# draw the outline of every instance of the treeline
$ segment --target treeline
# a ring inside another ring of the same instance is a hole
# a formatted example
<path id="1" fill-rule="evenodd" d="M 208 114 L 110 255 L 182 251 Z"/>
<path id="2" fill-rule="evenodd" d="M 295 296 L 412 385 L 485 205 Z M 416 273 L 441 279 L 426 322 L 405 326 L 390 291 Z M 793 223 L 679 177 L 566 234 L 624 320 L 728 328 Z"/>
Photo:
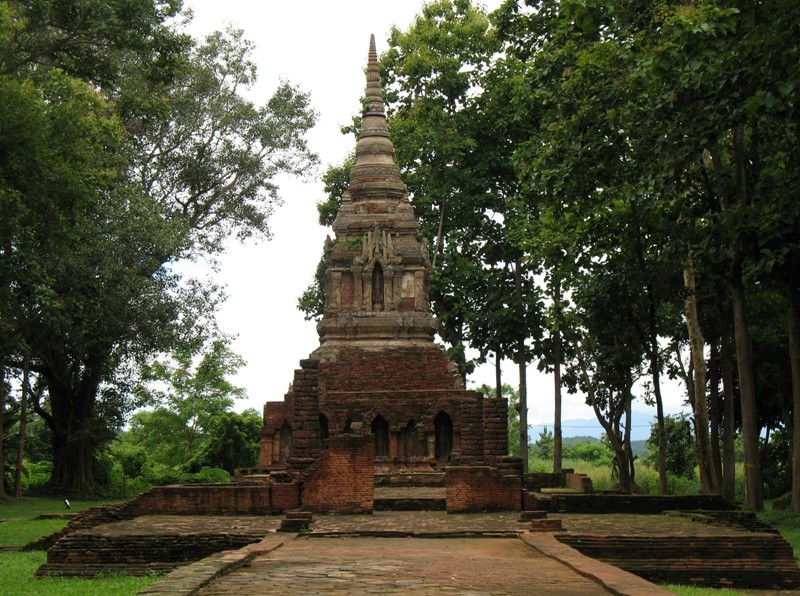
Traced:
<path id="1" fill-rule="evenodd" d="M 256 81 L 251 43 L 233 28 L 196 41 L 184 32 L 187 15 L 179 0 L 84 0 L 80 2 L 3 0 L 0 4 L 0 305 L 0 462 L 3 467 L 0 497 L 12 483 L 18 493 L 24 467 L 26 424 L 33 411 L 46 430 L 51 469 L 47 487 L 62 494 L 91 492 L 98 489 L 102 455 L 135 409 L 158 405 L 158 397 L 143 391 L 142 371 L 157 355 L 172 354 L 179 364 L 187 354 L 196 358 L 222 340 L 213 320 L 223 293 L 207 280 L 181 278 L 180 261 L 199 258 L 213 260 L 229 237 L 269 237 L 268 218 L 280 201 L 277 175 L 306 175 L 318 160 L 306 146 L 305 135 L 316 119 L 307 95 L 289 83 L 281 83 L 264 105 L 255 105 L 241 95 Z"/>
<path id="2" fill-rule="evenodd" d="M 666 435 L 661 388 L 665 377 L 682 379 L 693 414 L 693 438 L 702 490 L 734 498 L 735 438 L 740 435 L 744 452 L 745 506 L 761 510 L 764 496 L 763 464 L 780 452 L 785 469 L 794 470 L 792 507 L 800 509 L 800 207 L 796 194 L 799 180 L 800 4 L 787 0 L 743 4 L 724 0 L 676 1 L 624 1 L 509 0 L 490 15 L 468 0 L 440 0 L 427 5 L 406 31 L 392 30 L 381 64 L 396 155 L 432 253 L 431 297 L 441 336 L 466 375 L 476 363 L 466 359 L 466 345 L 498 363 L 497 395 L 501 394 L 500 361 L 510 358 L 519 364 L 520 419 L 527 420 L 526 366 L 533 362 L 554 375 L 554 469 L 560 469 L 563 452 L 560 421 L 561 391 L 582 393 L 603 427 L 618 466 L 622 489 L 631 490 L 635 473 L 630 445 L 631 401 L 641 398 L 657 406 L 659 491 L 667 492 Z M 351 160 L 326 174 L 330 199 L 320 207 L 321 223 L 329 222 L 336 211 Z M 302 297 L 301 308 L 314 317 L 324 296 L 318 283 Z M 772 438 L 789 436 L 794 455 L 772 449 Z M 527 428 L 522 424 L 519 435 L 521 457 L 527 458 Z"/>

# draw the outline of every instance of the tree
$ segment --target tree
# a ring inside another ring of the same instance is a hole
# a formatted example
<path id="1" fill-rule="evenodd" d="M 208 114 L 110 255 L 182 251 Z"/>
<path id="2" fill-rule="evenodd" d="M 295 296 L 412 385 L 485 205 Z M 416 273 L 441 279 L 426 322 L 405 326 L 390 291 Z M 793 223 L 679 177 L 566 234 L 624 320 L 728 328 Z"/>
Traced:
<path id="1" fill-rule="evenodd" d="M 545 426 L 539 435 L 539 439 L 534 444 L 534 451 L 536 456 L 544 460 L 551 460 L 553 456 L 554 446 L 554 438 L 553 433 L 549 431 L 547 427 Z"/>
<path id="2" fill-rule="evenodd" d="M 789 139 L 796 138 L 797 72 L 790 65 L 797 51 L 797 5 L 782 1 L 743 7 L 713 0 L 693 3 L 566 3 L 546 0 L 526 2 L 527 11 L 511 0 L 498 12 L 501 28 L 515 54 L 527 62 L 530 85 L 520 87 L 519 101 L 545 111 L 539 133 L 516 154 L 524 183 L 559 200 L 585 200 L 615 190 L 659 200 L 685 249 L 691 248 L 695 271 L 726 270 L 733 312 L 747 473 L 747 507 L 761 508 L 758 450 L 758 402 L 753 373 L 747 296 L 757 278 L 763 283 L 766 270 L 775 273 L 794 258 L 796 243 L 785 234 L 797 226 L 795 202 L 774 182 L 794 180 L 797 170 Z M 771 215 L 776 204 L 787 213 L 779 232 Z M 696 354 L 700 343 L 694 336 Z"/>
<path id="3" fill-rule="evenodd" d="M 499 42 L 485 13 L 467 0 L 434 2 L 426 6 L 407 31 L 393 30 L 381 64 L 386 75 L 387 105 L 398 160 L 411 193 L 423 236 L 429 237 L 432 250 L 431 298 L 442 336 L 466 374 L 474 366 L 463 357 L 466 344 L 478 350 L 482 361 L 492 352 L 497 360 L 512 357 L 520 369 L 520 453 L 527 466 L 526 369 L 542 333 L 541 296 L 534 282 L 538 264 L 527 259 L 511 232 L 510 222 L 529 217 L 517 197 L 517 179 L 510 159 L 522 120 L 514 120 L 516 112 L 509 107 L 511 84 L 505 84 L 518 63 L 498 59 Z"/>
<path id="4" fill-rule="evenodd" d="M 0 292 L 3 365 L 18 367 L 28 354 L 32 369 L 46 381 L 50 409 L 33 406 L 53 430 L 53 487 L 68 491 L 88 491 L 94 486 L 92 462 L 96 447 L 113 437 L 114 427 L 134 405 L 112 382 L 121 380 L 122 364 L 189 343 L 204 324 L 212 328 L 216 289 L 195 284 L 179 284 L 171 263 L 176 259 L 219 249 L 229 233 L 267 235 L 267 218 L 278 197 L 273 179 L 280 172 L 296 173 L 315 162 L 302 138 L 315 119 L 306 95 L 283 83 L 266 107 L 256 108 L 238 96 L 255 79 L 248 46 L 237 33 L 218 34 L 196 47 L 173 27 L 179 4 L 141 2 L 118 3 L 86 2 L 73 12 L 60 10 L 61 3 L 39 2 L 35 10 L 16 2 L 2 5 L 14 18 L 3 21 L 0 93 L 10 112 L 0 131 L 0 207 L 14 215 L 0 222 Z M 141 26 L 130 30 L 130 18 Z"/>
<path id="5" fill-rule="evenodd" d="M 229 379 L 243 364 L 242 359 L 231 351 L 223 341 L 215 340 L 201 350 L 197 348 L 182 349 L 174 354 L 174 361 L 158 360 L 146 366 L 143 372 L 143 383 L 135 390 L 145 401 L 158 405 L 151 411 L 136 413 L 131 433 L 138 439 L 133 442 L 140 444 L 160 462 L 175 468 L 179 468 L 198 458 L 204 443 L 221 416 L 230 410 L 235 400 L 244 397 L 244 390 L 233 385 Z"/>
<path id="6" fill-rule="evenodd" d="M 214 418 L 205 443 L 195 460 L 199 465 L 204 466 L 221 468 L 233 474 L 237 468 L 251 468 L 257 466 L 260 449 L 260 441 L 259 432 L 264 424 L 261 415 L 253 409 L 249 409 L 240 414 L 233 412 L 225 412 Z"/>
<path id="7" fill-rule="evenodd" d="M 664 420 L 667 449 L 666 456 L 668 472 L 692 480 L 695 476 L 695 468 L 697 461 L 691 424 L 685 415 L 679 416 L 666 416 Z M 651 424 L 651 431 L 646 443 L 650 453 L 658 453 L 658 429 Z"/>

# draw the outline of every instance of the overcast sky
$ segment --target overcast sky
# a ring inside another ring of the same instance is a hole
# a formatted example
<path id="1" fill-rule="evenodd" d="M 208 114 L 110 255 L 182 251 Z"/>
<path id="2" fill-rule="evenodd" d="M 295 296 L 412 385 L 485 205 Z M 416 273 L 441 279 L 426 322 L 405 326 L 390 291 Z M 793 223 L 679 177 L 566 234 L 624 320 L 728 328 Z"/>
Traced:
<path id="1" fill-rule="evenodd" d="M 318 114 L 317 124 L 308 137 L 312 149 L 320 156 L 322 164 L 318 173 L 306 181 L 280 180 L 283 203 L 270 220 L 273 239 L 267 242 L 231 243 L 226 254 L 220 260 L 219 281 L 227 286 L 228 298 L 218 317 L 222 330 L 236 337 L 232 348 L 248 362 L 234 381 L 246 389 L 249 399 L 238 402 L 236 410 L 252 407 L 260 411 L 265 401 L 282 400 L 299 362 L 319 345 L 314 322 L 306 322 L 296 306 L 298 297 L 311 282 L 326 235 L 332 232 L 317 225 L 316 203 L 325 198 L 320 177 L 328 165 L 339 164 L 353 147 L 352 137 L 345 137 L 338 130 L 358 112 L 365 85 L 364 69 L 366 65 L 370 34 L 375 34 L 378 52 L 384 52 L 392 25 L 405 30 L 422 8 L 422 0 L 305 0 L 301 2 L 266 0 L 187 0 L 195 15 L 189 30 L 197 38 L 231 24 L 244 30 L 247 38 L 256 44 L 254 59 L 258 68 L 258 84 L 248 95 L 257 105 L 267 102 L 281 77 L 311 94 L 311 102 Z M 529 367 L 529 423 L 553 425 L 552 379 L 537 372 L 534 364 Z M 595 417 L 582 396 L 564 395 L 563 420 Z M 484 366 L 470 380 L 469 386 L 494 383 L 494 367 Z M 507 363 L 504 381 L 515 386 L 518 382 L 515 364 Z M 667 411 L 677 411 L 683 398 L 674 390 Z M 565 436 L 587 434 L 584 430 L 563 428 Z M 483 4 L 490 9 L 498 7 L 501 0 L 488 0 Z M 652 409 L 637 404 L 636 408 L 652 413 Z"/>

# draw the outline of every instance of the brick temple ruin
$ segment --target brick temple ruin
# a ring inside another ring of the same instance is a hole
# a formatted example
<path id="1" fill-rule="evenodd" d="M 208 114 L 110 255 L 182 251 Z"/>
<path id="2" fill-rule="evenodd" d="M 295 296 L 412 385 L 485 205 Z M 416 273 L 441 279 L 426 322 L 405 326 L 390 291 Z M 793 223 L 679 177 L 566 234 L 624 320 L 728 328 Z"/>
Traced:
<path id="1" fill-rule="evenodd" d="M 521 472 L 518 461 L 507 458 L 507 400 L 486 398 L 465 387 L 457 366 L 433 343 L 437 325 L 429 306 L 430 265 L 427 242 L 421 236 L 394 154 L 383 102 L 374 36 L 370 43 L 361 131 L 356 144 L 356 162 L 350 173 L 350 184 L 333 225 L 334 239 L 325 242 L 324 314 L 317 327 L 321 345 L 301 364 L 283 401 L 265 403 L 259 467 L 298 486 L 297 505 L 316 510 L 341 511 L 371 511 L 375 479 L 407 474 L 447 476 L 448 509 L 520 508 Z"/>
<path id="2" fill-rule="evenodd" d="M 467 534 L 519 536 L 530 544 L 531 532 L 554 532 L 555 539 L 585 554 L 659 583 L 681 583 L 725 587 L 797 589 L 800 577 L 791 547 L 780 535 L 717 495 L 634 495 L 593 493 L 589 479 L 579 474 L 522 473 L 520 459 L 507 457 L 507 403 L 466 390 L 456 367 L 433 343 L 436 325 L 428 306 L 429 259 L 395 162 L 382 102 L 374 40 L 370 44 L 366 102 L 350 187 L 334 224 L 335 240 L 327 242 L 328 263 L 324 278 L 327 301 L 319 327 L 320 345 L 300 366 L 283 401 L 265 404 L 260 469 L 238 471 L 235 483 L 158 486 L 124 502 L 95 507 L 75 515 L 64 529 L 24 547 L 47 550 L 47 560 L 36 575 L 94 576 L 99 573 L 151 574 L 203 559 L 194 570 L 176 572 L 177 583 L 161 590 L 156 583 L 148 594 L 173 593 L 196 574 L 204 586 L 213 574 L 227 573 L 282 545 L 279 532 L 312 531 L 315 535 L 340 536 L 344 530 L 340 516 L 318 516 L 310 530 L 312 512 L 368 513 L 383 508 L 375 494 L 387 486 L 438 492 L 448 513 L 490 510 L 523 510 L 520 515 L 444 516 L 431 525 L 432 516 L 348 516 L 349 533 L 387 536 L 431 535 L 432 530 L 458 538 Z M 624 524 L 587 522 L 562 529 L 561 518 L 574 513 L 630 513 L 658 515 L 659 524 L 644 520 L 634 532 Z M 664 522 L 666 511 L 675 519 L 692 520 L 700 529 L 668 531 L 673 522 Z M 566 564 L 575 566 L 575 551 L 568 551 Z M 544 541 L 549 556 L 554 556 L 553 541 Z"/>

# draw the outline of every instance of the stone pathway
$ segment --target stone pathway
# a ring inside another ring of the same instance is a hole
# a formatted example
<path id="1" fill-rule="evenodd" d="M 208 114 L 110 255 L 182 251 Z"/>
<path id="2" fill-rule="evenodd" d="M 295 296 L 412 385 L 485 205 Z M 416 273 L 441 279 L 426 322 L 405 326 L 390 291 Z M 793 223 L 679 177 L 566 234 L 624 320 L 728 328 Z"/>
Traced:
<path id="1" fill-rule="evenodd" d="M 310 534 L 296 535 L 277 531 L 282 517 L 147 516 L 91 530 L 103 533 L 191 533 L 201 531 L 255 534 L 261 532 L 264 539 L 239 550 L 222 552 L 177 569 L 141 593 L 151 596 L 195 594 L 251 596 L 264 593 L 291 594 L 408 594 L 413 591 L 423 595 L 458 594 L 615 594 L 635 596 L 670 594 L 636 576 L 586 556 L 555 539 L 552 533 L 529 533 L 530 523 L 520 521 L 518 512 L 458 514 L 430 511 L 376 512 L 372 515 L 315 515 Z M 664 535 L 737 534 L 737 530 L 712 524 L 700 524 L 688 518 L 651 515 L 560 515 L 566 532 L 641 535 Z M 792 592 L 742 590 L 741 594 L 778 595 Z"/>
<path id="2" fill-rule="evenodd" d="M 612 593 L 596 582 L 583 576 L 556 560 L 548 557 L 518 539 L 496 538 L 455 539 L 435 538 L 325 538 L 300 537 L 267 555 L 259 556 L 235 572 L 220 578 L 198 592 L 202 596 L 282 594 L 317 594 L 334 592 L 352 594 L 408 594 L 412 592 L 435 595 L 446 594 L 482 595 L 527 594 L 564 594 L 583 595 Z"/>

